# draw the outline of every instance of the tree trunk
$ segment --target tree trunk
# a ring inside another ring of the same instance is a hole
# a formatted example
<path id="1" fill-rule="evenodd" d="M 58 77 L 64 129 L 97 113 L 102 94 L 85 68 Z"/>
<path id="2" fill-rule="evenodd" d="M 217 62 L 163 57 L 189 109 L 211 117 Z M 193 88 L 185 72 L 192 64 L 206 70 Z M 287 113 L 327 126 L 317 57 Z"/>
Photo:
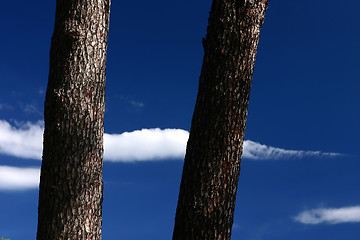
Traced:
<path id="1" fill-rule="evenodd" d="M 261 28 L 269 0 L 213 0 L 206 37 L 203 41 L 204 51 L 203 65 L 200 77 L 198 94 L 191 127 L 190 136 L 188 141 L 176 214 L 173 240 L 181 240 L 230 239 L 233 220 L 238 179 L 240 172 L 240 165 L 250 91 L 257 48 Z"/>
<path id="2" fill-rule="evenodd" d="M 103 155 L 103 122 L 105 106 L 105 77 L 107 42 L 109 26 L 110 0 L 93 1 L 89 0 L 57 0 L 55 24 L 51 45 L 49 77 L 45 103 L 45 123 L 44 142 L 39 199 L 37 240 L 82 239 L 101 239 L 103 187 L 102 177 Z"/>

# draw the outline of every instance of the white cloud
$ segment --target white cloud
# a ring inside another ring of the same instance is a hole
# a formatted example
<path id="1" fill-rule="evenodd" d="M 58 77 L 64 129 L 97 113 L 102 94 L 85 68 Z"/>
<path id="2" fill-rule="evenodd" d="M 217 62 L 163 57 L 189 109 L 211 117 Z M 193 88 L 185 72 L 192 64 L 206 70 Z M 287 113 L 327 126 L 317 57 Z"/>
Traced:
<path id="1" fill-rule="evenodd" d="M 294 158 L 315 157 L 332 157 L 339 156 L 339 153 L 329 153 L 317 151 L 313 151 L 291 150 L 287 150 L 280 148 L 278 148 L 261 144 L 250 140 L 244 141 L 244 146 L 243 157 L 246 158 L 256 160 L 277 160 Z"/>
<path id="2" fill-rule="evenodd" d="M 323 208 L 308 210 L 303 211 L 293 218 L 296 221 L 305 224 L 312 224 L 312 225 L 325 223 L 326 224 L 352 223 L 360 222 L 360 206 L 349 206 L 351 207 L 333 208 Z"/>
<path id="3" fill-rule="evenodd" d="M 188 136 L 188 132 L 180 129 L 166 129 L 162 130 L 158 128 L 154 129 L 144 129 L 131 132 L 127 132 L 120 134 L 104 134 L 104 141 L 105 148 L 104 161 L 118 161 L 123 162 L 138 161 L 157 160 L 174 158 L 183 159 L 185 153 Z M 17 157 L 41 160 L 42 154 L 43 132 L 43 124 L 40 122 L 33 124 L 29 123 L 21 124 L 17 127 L 12 126 L 6 121 L 0 120 L 0 138 L 1 154 L 5 154 Z"/>
<path id="4" fill-rule="evenodd" d="M 148 161 L 166 159 L 184 159 L 189 132 L 181 129 L 156 129 L 145 129 L 119 134 L 104 134 L 104 141 L 105 147 L 104 161 L 121 162 Z M 5 120 L 0 120 L 0 153 L 22 158 L 34 159 L 41 160 L 42 153 L 43 131 L 43 122 L 31 123 L 15 123 L 13 126 Z M 331 156 L 336 156 L 336 154 L 319 152 L 287 150 L 273 147 L 247 140 L 244 143 L 243 157 L 253 160 L 300 158 L 308 156 L 312 157 Z M 38 187 L 40 169 L 34 168 L 20 168 L 4 166 L 0 166 L 0 190 L 18 190 Z M 303 221 L 318 221 L 319 210 L 301 213 L 297 218 Z"/>
<path id="5" fill-rule="evenodd" d="M 14 127 L 10 125 L 7 121 L 0 120 L 0 145 L 1 149 L 0 153 L 22 158 L 37 159 L 41 159 L 42 154 L 43 124 L 42 122 L 32 123 L 27 123 L 23 124 L 19 127 Z"/>
<path id="6" fill-rule="evenodd" d="M 0 191 L 5 191 L 34 189 L 38 188 L 40 179 L 40 169 L 38 168 L 22 168 L 6 166 L 0 166 Z"/>
<path id="7" fill-rule="evenodd" d="M 104 160 L 109 161 L 120 161 L 124 162 L 137 161 L 144 161 L 148 160 L 176 158 L 180 159 L 184 158 L 188 136 L 189 134 L 187 131 L 179 129 L 166 129 L 162 130 L 157 128 L 155 129 L 144 129 L 131 132 L 127 132 L 120 134 L 104 134 L 104 141 L 105 149 L 104 156 Z"/>
<path id="8" fill-rule="evenodd" d="M 163 129 L 156 128 L 154 129 L 145 129 L 119 134 L 104 134 L 104 146 L 105 150 L 104 159 L 106 161 L 120 162 L 143 161 L 167 159 L 183 159 L 185 154 L 187 142 L 189 134 L 187 131 L 180 129 Z M 0 139 L 1 153 L 17 157 L 35 159 L 41 160 L 42 150 L 43 122 L 21 124 L 17 127 L 13 127 L 6 121 L 0 120 Z M 286 150 L 281 148 L 277 148 L 261 144 L 247 139 L 244 143 L 243 157 L 252 160 L 270 160 L 289 159 L 309 157 L 334 157 L 340 155 L 336 153 L 326 153 L 318 151 L 308 151 Z"/>

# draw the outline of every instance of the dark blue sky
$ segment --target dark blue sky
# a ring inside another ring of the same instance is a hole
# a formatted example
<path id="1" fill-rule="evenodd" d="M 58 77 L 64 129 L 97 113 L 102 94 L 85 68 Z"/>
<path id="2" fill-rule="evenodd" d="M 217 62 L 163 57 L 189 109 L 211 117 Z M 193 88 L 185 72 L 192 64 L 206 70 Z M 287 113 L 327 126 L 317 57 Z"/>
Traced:
<path id="1" fill-rule="evenodd" d="M 360 27 L 359 2 L 354 0 L 280 1 L 273 0 L 269 4 L 259 43 L 249 108 L 246 134 L 245 138 L 266 149 L 260 152 L 254 148 L 247 148 L 257 158 L 245 157 L 242 162 L 232 239 L 246 240 L 299 239 L 360 240 L 360 123 Z M 201 41 L 205 35 L 211 0 L 144 1 L 112 1 L 108 52 L 105 133 L 118 134 L 142 129 L 165 128 L 189 130 L 196 97 L 203 53 Z M 1 46 L 0 71 L 0 147 L 0 237 L 12 239 L 36 239 L 38 189 L 34 187 L 11 187 L 10 177 L 15 176 L 9 169 L 38 168 L 41 163 L 21 148 L 17 151 L 8 150 L 13 146 L 28 147 L 26 142 L 32 141 L 31 128 L 41 125 L 44 99 L 48 74 L 49 51 L 55 13 L 55 0 L 27 1 L 3 1 L 0 11 Z M 181 157 L 158 158 L 124 161 L 117 160 L 104 162 L 103 239 L 122 239 L 133 240 L 154 239 L 163 240 L 171 238 L 183 163 Z M 18 133 L 25 139 L 11 139 Z"/>

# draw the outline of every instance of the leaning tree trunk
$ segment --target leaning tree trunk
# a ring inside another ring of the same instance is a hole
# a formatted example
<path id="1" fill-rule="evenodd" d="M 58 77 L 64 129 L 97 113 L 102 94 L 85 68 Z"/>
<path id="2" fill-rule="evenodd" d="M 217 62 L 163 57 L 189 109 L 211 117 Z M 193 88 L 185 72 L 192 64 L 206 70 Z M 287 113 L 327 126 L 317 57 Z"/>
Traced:
<path id="1" fill-rule="evenodd" d="M 110 0 L 57 0 L 55 24 L 51 45 L 49 78 L 45 103 L 45 124 L 43 158 L 41 173 L 38 216 L 38 223 L 37 240 L 81 239 L 101 239 L 103 184 L 102 180 L 103 144 L 103 123 L 105 104 L 105 77 L 107 42 L 109 26 Z"/>
<path id="2" fill-rule="evenodd" d="M 257 48 L 261 28 L 269 0 L 213 0 L 206 37 L 203 41 L 204 51 L 203 65 L 199 82 L 199 89 L 191 127 L 190 136 L 188 141 L 176 214 L 173 240 L 181 240 L 230 239 L 233 220 L 238 179 L 240 172 L 240 165 L 250 91 Z"/>

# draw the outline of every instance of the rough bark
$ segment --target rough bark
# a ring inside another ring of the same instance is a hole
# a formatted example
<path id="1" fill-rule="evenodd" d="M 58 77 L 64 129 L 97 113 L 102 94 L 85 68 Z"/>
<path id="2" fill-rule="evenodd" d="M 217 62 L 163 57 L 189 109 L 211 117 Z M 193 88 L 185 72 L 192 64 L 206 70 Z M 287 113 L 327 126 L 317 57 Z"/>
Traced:
<path id="1" fill-rule="evenodd" d="M 102 177 L 103 155 L 103 122 L 105 106 L 105 77 L 107 42 L 109 26 L 110 0 L 57 0 L 55 25 L 51 43 L 49 77 L 45 103 L 45 123 L 44 142 L 39 199 L 37 240 L 77 239 L 101 239 L 103 186 Z"/>
<path id="2" fill-rule="evenodd" d="M 240 166 L 250 92 L 257 48 L 261 28 L 269 0 L 213 0 L 206 39 L 203 39 L 204 53 L 203 64 L 199 81 L 199 88 L 188 142 L 183 171 L 174 229 L 173 240 L 230 239 L 232 227 L 238 179 L 240 172 Z"/>

